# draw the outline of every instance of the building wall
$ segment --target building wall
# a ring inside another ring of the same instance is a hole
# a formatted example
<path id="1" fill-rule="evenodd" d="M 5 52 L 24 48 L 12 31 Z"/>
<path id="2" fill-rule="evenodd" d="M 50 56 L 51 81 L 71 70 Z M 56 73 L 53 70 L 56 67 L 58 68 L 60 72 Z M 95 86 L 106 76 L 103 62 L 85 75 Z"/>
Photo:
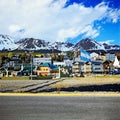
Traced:
<path id="1" fill-rule="evenodd" d="M 94 61 L 99 58 L 99 55 L 96 53 L 94 52 L 90 54 L 90 57 L 92 61 Z"/>
<path id="2" fill-rule="evenodd" d="M 84 72 L 87 73 L 91 73 L 92 71 L 92 67 L 91 63 L 88 63 L 84 64 Z"/>
<path id="3" fill-rule="evenodd" d="M 101 55 L 102 60 L 105 61 L 106 60 L 106 56 L 105 55 Z"/>
<path id="4" fill-rule="evenodd" d="M 58 62 L 56 61 L 52 64 L 59 66 L 66 66 L 66 63 L 64 62 Z"/>
<path id="5" fill-rule="evenodd" d="M 114 61 L 115 59 L 115 54 L 107 53 L 106 56 L 106 60 Z"/>
<path id="6" fill-rule="evenodd" d="M 95 73 L 102 73 L 103 71 L 103 66 L 102 62 L 93 62 L 92 65 L 92 72 Z"/>
<path id="7" fill-rule="evenodd" d="M 34 72 L 38 73 L 36 74 L 42 76 L 47 76 L 52 75 L 54 79 L 55 78 L 56 78 L 60 77 L 59 73 L 60 75 L 59 70 L 60 69 L 56 70 L 50 69 L 50 68 L 45 66 L 41 66 Z"/>
<path id="8" fill-rule="evenodd" d="M 80 72 L 80 63 L 78 62 L 74 62 L 72 66 L 72 73 L 77 74 L 81 73 Z"/>
<path id="9" fill-rule="evenodd" d="M 50 68 L 48 67 L 39 67 L 38 70 L 36 70 L 37 75 L 46 76 L 48 76 L 50 73 Z"/>
<path id="10" fill-rule="evenodd" d="M 51 58 L 33 58 L 33 65 L 37 65 L 36 66 L 40 65 L 40 63 L 51 63 Z"/>
<path id="11" fill-rule="evenodd" d="M 113 62 L 109 61 L 105 61 L 103 64 L 103 70 L 105 74 L 112 73 L 114 70 Z"/>

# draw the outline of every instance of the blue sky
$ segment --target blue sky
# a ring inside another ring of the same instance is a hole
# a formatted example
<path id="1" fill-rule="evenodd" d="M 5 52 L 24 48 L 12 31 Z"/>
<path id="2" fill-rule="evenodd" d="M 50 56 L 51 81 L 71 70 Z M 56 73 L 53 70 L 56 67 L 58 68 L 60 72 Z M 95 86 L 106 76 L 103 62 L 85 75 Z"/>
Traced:
<path id="1" fill-rule="evenodd" d="M 105 42 L 111 44 L 119 44 L 120 46 L 120 17 L 119 15 L 119 20 L 116 22 L 115 23 L 110 21 L 105 21 L 105 19 L 104 19 L 100 21 L 94 21 L 94 27 L 98 28 L 96 27 L 101 26 L 100 33 L 100 35 L 95 38 L 92 38 L 98 41 L 99 42 Z M 65 7 L 69 7 L 71 5 L 75 3 L 80 4 L 82 4 L 86 6 L 87 7 L 94 7 L 98 4 L 100 4 L 103 0 L 70 0 L 66 3 Z M 120 7 L 119 0 L 105 0 L 104 1 L 110 8 L 114 9 L 118 9 L 119 11 Z M 72 41 L 76 42 L 83 38 L 84 38 L 81 34 L 76 37 L 72 39 L 70 38 L 68 38 L 68 41 Z"/>
<path id="2" fill-rule="evenodd" d="M 99 42 L 105 42 L 111 44 L 119 44 L 120 46 L 120 7 L 119 0 L 43 0 L 45 1 L 39 0 L 1 0 L 0 7 L 0 24 L 1 28 L 0 30 L 0 34 L 6 34 L 12 36 L 16 41 L 22 38 L 31 37 L 41 39 L 52 42 L 58 41 L 63 42 L 67 41 L 69 42 L 76 43 L 82 39 L 87 38 L 91 38 Z"/>

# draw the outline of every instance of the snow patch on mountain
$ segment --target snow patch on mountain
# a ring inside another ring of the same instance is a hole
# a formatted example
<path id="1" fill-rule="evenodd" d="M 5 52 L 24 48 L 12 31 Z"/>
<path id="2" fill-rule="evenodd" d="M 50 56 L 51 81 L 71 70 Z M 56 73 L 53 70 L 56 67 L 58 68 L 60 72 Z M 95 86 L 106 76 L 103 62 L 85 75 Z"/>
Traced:
<path id="1" fill-rule="evenodd" d="M 19 47 L 18 48 L 20 51 L 21 49 L 28 50 L 36 50 L 45 49 L 49 49 L 49 42 L 46 42 L 43 40 L 31 38 L 25 38 L 23 39 L 22 39 L 16 43 Z"/>
<path id="2" fill-rule="evenodd" d="M 104 45 L 103 45 L 99 43 L 94 40 L 87 38 L 85 39 L 83 39 L 78 42 L 75 46 L 75 48 L 79 48 L 77 49 L 81 48 L 87 50 L 99 50 L 97 49 L 101 50 L 105 50 L 105 49 Z"/>
<path id="3" fill-rule="evenodd" d="M 16 45 L 14 41 L 10 36 L 6 35 L 4 35 L 0 34 L 0 50 L 13 50 L 17 49 L 18 45 Z"/>
<path id="4" fill-rule="evenodd" d="M 61 51 L 69 51 L 73 50 L 74 44 L 67 42 L 56 42 L 49 44 L 50 47 Z"/>
<path id="5" fill-rule="evenodd" d="M 89 50 L 120 50 L 120 46 L 118 45 L 113 45 L 105 43 L 96 42 L 95 40 L 87 38 L 85 39 L 80 40 L 77 44 L 74 45 L 74 44 L 67 42 L 57 42 L 51 43 L 53 42 L 48 42 L 44 40 L 32 38 L 24 38 L 20 40 L 15 43 L 13 39 L 8 35 L 4 35 L 0 34 L 0 50 L 13 50 L 17 49 L 20 50 L 49 50 L 53 49 L 61 51 L 71 51 L 82 48 L 82 49 Z"/>
<path id="6" fill-rule="evenodd" d="M 22 39 L 16 43 L 19 47 L 18 48 L 20 51 L 21 49 L 28 50 L 49 50 L 54 49 L 62 51 L 69 51 L 73 49 L 74 44 L 65 42 L 57 42 L 51 43 L 53 42 L 49 43 L 51 42 L 47 42 L 43 40 L 31 38 L 25 38 L 23 39 Z"/>
<path id="7" fill-rule="evenodd" d="M 104 45 L 97 42 L 93 40 L 90 41 L 96 46 L 91 49 L 94 49 L 105 50 L 105 49 Z"/>

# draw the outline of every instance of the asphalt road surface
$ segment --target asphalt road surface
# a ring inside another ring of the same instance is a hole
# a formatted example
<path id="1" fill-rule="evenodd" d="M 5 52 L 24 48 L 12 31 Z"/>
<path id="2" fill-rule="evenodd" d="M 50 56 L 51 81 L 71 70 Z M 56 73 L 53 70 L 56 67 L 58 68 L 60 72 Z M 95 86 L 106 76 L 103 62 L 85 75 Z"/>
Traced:
<path id="1" fill-rule="evenodd" d="M 120 97 L 42 97 L 14 96 L 0 96 L 0 120 L 120 120 Z"/>

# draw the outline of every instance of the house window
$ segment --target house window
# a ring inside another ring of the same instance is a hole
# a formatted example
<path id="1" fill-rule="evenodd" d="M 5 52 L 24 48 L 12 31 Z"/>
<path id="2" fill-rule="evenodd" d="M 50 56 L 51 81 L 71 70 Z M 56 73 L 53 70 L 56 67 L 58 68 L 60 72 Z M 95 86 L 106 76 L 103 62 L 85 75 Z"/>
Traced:
<path id="1" fill-rule="evenodd" d="M 100 68 L 95 68 L 95 70 L 100 70 Z"/>

